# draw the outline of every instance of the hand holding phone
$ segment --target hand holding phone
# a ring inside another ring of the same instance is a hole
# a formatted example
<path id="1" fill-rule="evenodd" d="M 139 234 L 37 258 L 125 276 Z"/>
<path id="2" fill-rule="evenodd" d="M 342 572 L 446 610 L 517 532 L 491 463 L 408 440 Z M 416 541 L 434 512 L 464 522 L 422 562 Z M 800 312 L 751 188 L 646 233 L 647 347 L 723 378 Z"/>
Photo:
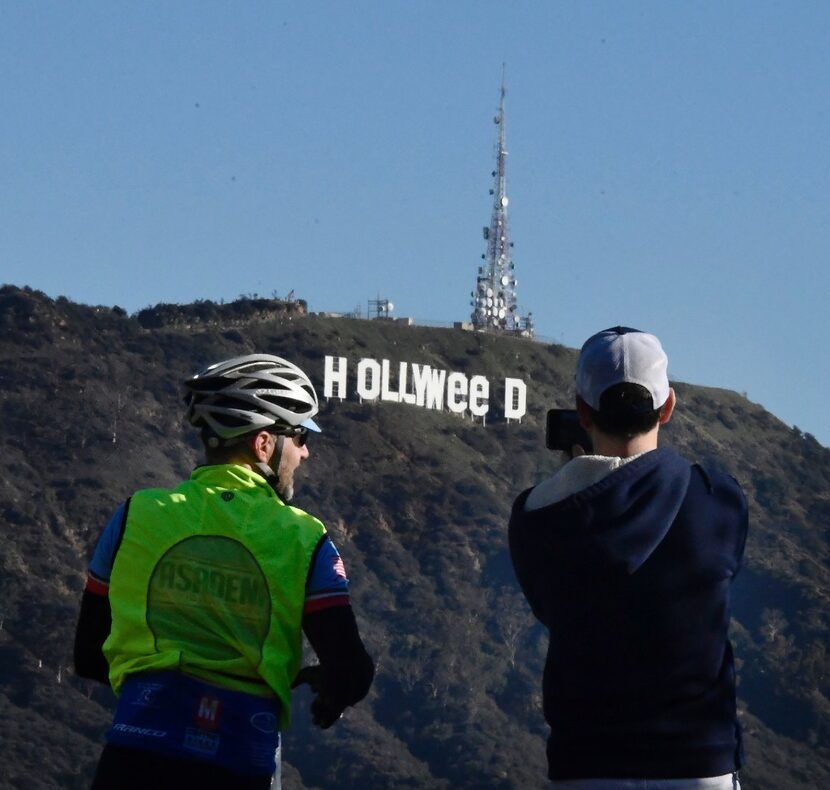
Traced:
<path id="1" fill-rule="evenodd" d="M 578 445 L 584 449 L 587 454 L 593 450 L 590 437 L 580 424 L 576 410 L 570 409 L 551 409 L 547 412 L 546 433 L 546 447 L 551 450 L 559 450 L 571 454 L 574 445 Z"/>

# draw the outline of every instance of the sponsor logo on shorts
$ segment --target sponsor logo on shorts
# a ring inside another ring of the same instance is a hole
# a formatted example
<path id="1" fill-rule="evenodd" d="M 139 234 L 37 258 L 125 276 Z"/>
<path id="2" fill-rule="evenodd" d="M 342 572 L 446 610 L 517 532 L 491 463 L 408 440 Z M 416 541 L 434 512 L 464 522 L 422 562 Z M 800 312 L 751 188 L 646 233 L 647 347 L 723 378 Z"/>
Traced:
<path id="1" fill-rule="evenodd" d="M 273 714 L 269 712 L 258 712 L 251 717 L 250 722 L 253 727 L 261 732 L 268 734 L 275 732 L 278 726 L 277 717 Z"/>
<path id="2" fill-rule="evenodd" d="M 160 738 L 166 737 L 168 733 L 165 731 L 135 726 L 121 723 L 118 723 L 113 725 L 112 729 L 126 734 L 137 735 L 145 737 Z"/>
<path id="3" fill-rule="evenodd" d="M 154 708 L 158 707 L 158 703 L 156 699 L 156 694 L 164 687 L 160 684 L 154 683 L 139 683 L 137 689 L 136 698 L 132 701 L 132 705 L 140 707 Z"/>
<path id="4" fill-rule="evenodd" d="M 200 700 L 195 719 L 196 725 L 202 729 L 213 730 L 217 729 L 221 720 L 222 703 L 220 699 L 209 696 L 202 696 Z"/>
<path id="5" fill-rule="evenodd" d="M 184 748 L 197 753 L 208 756 L 215 756 L 219 748 L 221 738 L 217 735 L 194 728 L 189 727 L 185 729 Z"/>

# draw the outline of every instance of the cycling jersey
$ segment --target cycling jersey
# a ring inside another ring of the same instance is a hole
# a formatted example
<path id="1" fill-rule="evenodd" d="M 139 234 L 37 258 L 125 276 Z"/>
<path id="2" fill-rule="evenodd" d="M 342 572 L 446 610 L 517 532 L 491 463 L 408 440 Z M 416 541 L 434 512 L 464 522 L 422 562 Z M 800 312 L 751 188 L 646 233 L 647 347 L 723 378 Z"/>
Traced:
<path id="1" fill-rule="evenodd" d="M 327 532 L 318 548 L 307 579 L 304 612 L 308 613 L 334 606 L 350 605 L 349 582 L 342 558 Z M 86 591 L 107 596 L 114 559 L 121 539 L 124 526 L 125 505 L 123 504 L 116 509 L 106 526 L 97 544 L 88 567 Z"/>

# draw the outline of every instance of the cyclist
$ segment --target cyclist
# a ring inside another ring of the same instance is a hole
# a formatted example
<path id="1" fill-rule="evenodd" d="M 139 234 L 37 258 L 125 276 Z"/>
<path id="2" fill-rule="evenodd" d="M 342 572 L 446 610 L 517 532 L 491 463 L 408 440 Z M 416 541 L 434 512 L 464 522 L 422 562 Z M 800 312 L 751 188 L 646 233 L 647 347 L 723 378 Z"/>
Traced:
<path id="1" fill-rule="evenodd" d="M 75 666 L 78 675 L 109 683 L 119 699 L 92 788 L 198 787 L 267 788 L 270 782 L 280 730 L 289 725 L 291 684 L 309 683 L 315 695 L 311 706 L 314 723 L 326 729 L 368 692 L 375 667 L 362 644 L 352 609 L 344 564 L 321 521 L 291 505 L 295 470 L 309 457 L 308 436 L 320 430 L 313 419 L 319 409 L 314 387 L 300 368 L 279 357 L 255 353 L 213 364 L 186 381 L 187 420 L 201 431 L 207 462 L 176 488 L 139 490 L 118 508 L 102 534 L 89 567 L 75 639 Z M 303 631 L 320 663 L 300 670 Z"/>

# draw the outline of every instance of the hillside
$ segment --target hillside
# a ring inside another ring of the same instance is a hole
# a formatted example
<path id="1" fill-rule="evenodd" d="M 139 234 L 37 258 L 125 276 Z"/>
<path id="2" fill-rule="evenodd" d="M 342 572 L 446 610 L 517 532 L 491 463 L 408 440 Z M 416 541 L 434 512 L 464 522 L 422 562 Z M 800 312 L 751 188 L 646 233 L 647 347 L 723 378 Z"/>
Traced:
<path id="1" fill-rule="evenodd" d="M 506 547 L 506 521 L 515 494 L 555 469 L 562 460 L 544 449 L 544 410 L 571 404 L 575 350 L 513 338 L 496 338 L 468 332 L 307 315 L 303 306 L 284 310 L 252 304 L 182 308 L 167 306 L 132 318 L 118 308 L 84 306 L 7 286 L 0 289 L 0 523 L 3 545 L 0 561 L 0 788 L 87 787 L 108 721 L 112 694 L 70 675 L 71 642 L 88 556 L 113 508 L 137 487 L 173 484 L 199 462 L 198 441 L 181 420 L 180 380 L 210 361 L 255 350 L 286 355 L 309 372 L 322 395 L 326 355 L 348 358 L 348 397 L 324 401 L 309 461 L 298 481 L 297 504 L 324 519 L 344 557 L 365 642 L 378 663 L 377 679 L 368 699 L 325 734 L 310 727 L 305 692 L 297 692 L 295 725 L 285 740 L 285 788 L 528 788 L 544 786 L 544 725 L 539 704 L 545 635 L 530 617 L 513 579 Z M 691 458 L 721 466 L 736 476 L 749 496 L 752 520 L 745 567 L 736 583 L 733 630 L 750 764 L 741 778 L 749 789 L 830 787 L 830 659 L 826 653 L 830 618 L 830 451 L 734 392 L 676 383 L 680 406 L 664 440 Z M 486 422 L 404 403 L 360 402 L 355 392 L 355 367 L 361 359 L 389 360 L 396 377 L 401 361 L 484 377 L 493 384 Z M 502 384 L 507 376 L 527 384 L 527 413 L 521 422 L 503 420 Z"/>

